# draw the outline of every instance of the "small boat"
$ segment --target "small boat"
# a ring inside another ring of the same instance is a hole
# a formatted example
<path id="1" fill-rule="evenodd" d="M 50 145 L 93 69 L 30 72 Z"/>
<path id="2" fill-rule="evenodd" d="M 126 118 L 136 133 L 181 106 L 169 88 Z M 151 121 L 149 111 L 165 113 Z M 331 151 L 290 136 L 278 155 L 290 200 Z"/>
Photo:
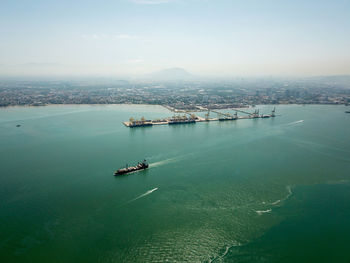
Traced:
<path id="1" fill-rule="evenodd" d="M 350 110 L 346 111 L 344 112 L 346 113 L 350 113 Z"/>
<path id="2" fill-rule="evenodd" d="M 113 174 L 116 176 L 126 174 L 140 170 L 148 169 L 149 165 L 146 160 L 142 160 L 144 161 L 138 163 L 136 166 L 130 166 L 132 167 L 125 166 L 127 167 L 119 169 Z"/>

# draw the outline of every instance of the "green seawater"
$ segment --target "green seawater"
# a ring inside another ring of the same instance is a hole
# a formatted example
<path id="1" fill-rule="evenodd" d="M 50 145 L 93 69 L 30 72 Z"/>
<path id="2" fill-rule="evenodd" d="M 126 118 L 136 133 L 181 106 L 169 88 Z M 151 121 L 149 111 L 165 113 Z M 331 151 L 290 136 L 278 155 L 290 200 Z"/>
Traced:
<path id="1" fill-rule="evenodd" d="M 305 106 L 293 105 L 277 106 L 277 118 L 204 123 L 170 126 L 159 126 L 130 129 L 120 123 L 132 117 L 160 118 L 171 116 L 171 112 L 160 106 L 128 105 L 66 105 L 41 107 L 13 107 L 0 109 L 0 262 L 9 262 L 349 262 L 350 220 L 350 114 L 345 114 L 346 106 Z M 150 169 L 115 178 L 112 172 L 126 164 L 134 164 L 145 158 L 150 162 Z M 263 113 L 269 113 L 274 106 L 257 106 Z"/>

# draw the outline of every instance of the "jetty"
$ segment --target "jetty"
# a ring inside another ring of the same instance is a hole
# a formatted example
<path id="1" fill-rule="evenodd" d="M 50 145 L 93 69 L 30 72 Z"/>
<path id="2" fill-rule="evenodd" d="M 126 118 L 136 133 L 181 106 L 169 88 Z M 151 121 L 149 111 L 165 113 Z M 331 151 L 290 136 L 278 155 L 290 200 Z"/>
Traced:
<path id="1" fill-rule="evenodd" d="M 146 127 L 156 125 L 177 125 L 190 124 L 194 124 L 198 122 L 221 121 L 233 121 L 245 119 L 270 118 L 275 117 L 275 107 L 270 114 L 260 114 L 258 109 L 253 112 L 249 112 L 235 109 L 236 110 L 235 114 L 225 113 L 220 112 L 215 110 L 205 109 L 207 112 L 204 118 L 191 113 L 183 111 L 184 115 L 175 115 L 171 117 L 162 119 L 148 120 L 143 117 L 139 120 L 135 120 L 134 118 L 130 118 L 129 121 L 123 122 L 124 126 L 131 128 L 142 127 Z M 210 112 L 216 113 L 219 116 L 216 118 L 210 118 Z M 245 116 L 238 116 L 238 112 L 246 114 Z"/>

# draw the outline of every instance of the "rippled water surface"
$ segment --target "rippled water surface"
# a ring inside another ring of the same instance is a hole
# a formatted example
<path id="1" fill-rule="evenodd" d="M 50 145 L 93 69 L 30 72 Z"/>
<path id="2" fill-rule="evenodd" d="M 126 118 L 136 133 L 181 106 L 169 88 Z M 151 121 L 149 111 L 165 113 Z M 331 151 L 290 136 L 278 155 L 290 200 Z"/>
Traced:
<path id="1" fill-rule="evenodd" d="M 324 219 L 338 239 L 350 235 L 349 227 L 345 218 L 349 218 L 347 187 L 350 176 L 350 114 L 345 114 L 345 106 L 277 106 L 277 118 L 203 123 L 187 125 L 150 127 L 130 129 L 120 123 L 134 117 L 157 118 L 171 116 L 170 111 L 158 106 L 112 105 L 104 106 L 68 105 L 31 108 L 19 107 L 0 109 L 0 262 L 259 262 L 278 262 L 282 259 L 302 261 L 303 257 L 291 257 L 299 247 L 299 238 L 306 240 L 326 240 L 330 235 L 322 224 L 313 231 L 305 232 L 305 225 L 312 226 L 310 218 Z M 119 177 L 113 177 L 113 171 L 127 164 L 133 164 L 145 158 L 150 162 L 150 169 Z M 304 261 L 317 260 L 312 255 L 326 248 L 345 259 L 347 251 L 338 244 L 315 243 L 308 251 L 310 256 Z M 326 212 L 330 207 L 338 220 L 334 223 Z M 265 114 L 272 110 L 273 106 L 258 106 Z M 296 232 L 291 242 L 277 242 Z"/>

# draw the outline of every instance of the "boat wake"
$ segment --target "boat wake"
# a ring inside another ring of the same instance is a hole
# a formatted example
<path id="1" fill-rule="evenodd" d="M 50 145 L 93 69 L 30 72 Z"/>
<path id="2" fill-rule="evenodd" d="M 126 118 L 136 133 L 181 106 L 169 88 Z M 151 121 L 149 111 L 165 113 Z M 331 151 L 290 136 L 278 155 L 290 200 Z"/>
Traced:
<path id="1" fill-rule="evenodd" d="M 171 158 L 161 161 L 153 163 L 150 163 L 149 166 L 151 168 L 162 166 L 162 165 L 167 164 L 173 162 L 174 162 L 179 158 Z"/>
<path id="2" fill-rule="evenodd" d="M 223 258 L 227 255 L 231 248 L 241 246 L 241 244 L 237 242 L 238 243 L 232 244 L 234 245 L 227 246 L 226 245 L 225 250 L 222 255 L 219 255 L 214 258 L 209 260 L 208 263 L 213 263 L 218 261 L 222 261 Z"/>
<path id="3" fill-rule="evenodd" d="M 276 205 L 286 200 L 293 194 L 290 186 L 286 186 L 286 188 L 287 192 L 288 192 L 286 196 L 282 199 L 277 200 L 269 204 L 274 205 Z"/>
<path id="4" fill-rule="evenodd" d="M 276 200 L 276 201 L 270 203 L 262 202 L 264 205 L 277 205 L 286 200 L 293 194 L 291 187 L 291 186 L 287 185 L 289 186 L 286 186 L 286 189 L 288 193 L 287 194 L 284 198 Z M 270 208 L 266 210 L 261 210 L 255 211 L 257 214 L 262 215 L 262 214 L 271 212 L 273 210 Z"/>
<path id="5" fill-rule="evenodd" d="M 271 205 L 276 205 L 282 201 L 281 199 L 280 199 L 276 201 L 271 203 Z"/>
<path id="6" fill-rule="evenodd" d="M 269 213 L 273 210 L 272 209 L 268 209 L 266 210 L 260 210 L 254 211 L 259 215 L 261 215 L 265 213 Z"/>
<path id="7" fill-rule="evenodd" d="M 302 123 L 305 121 L 303 120 L 297 120 L 299 121 L 290 122 L 292 123 L 288 123 L 285 125 L 289 126 L 297 124 Z"/>
<path id="8" fill-rule="evenodd" d="M 158 190 L 157 186 L 156 188 L 150 190 L 143 194 L 142 194 L 139 196 L 125 203 L 124 205 L 128 204 L 135 201 L 148 195 L 152 193 L 157 190 Z"/>

